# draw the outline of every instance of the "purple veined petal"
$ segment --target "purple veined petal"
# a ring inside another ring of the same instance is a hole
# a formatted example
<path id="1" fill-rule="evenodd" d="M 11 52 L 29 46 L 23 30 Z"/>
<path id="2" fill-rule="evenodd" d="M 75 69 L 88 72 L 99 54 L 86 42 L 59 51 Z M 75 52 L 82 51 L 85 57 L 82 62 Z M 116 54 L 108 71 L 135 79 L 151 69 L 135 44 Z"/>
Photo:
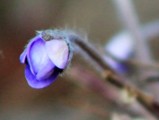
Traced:
<path id="1" fill-rule="evenodd" d="M 54 71 L 55 66 L 49 59 L 48 62 L 47 62 L 42 65 L 41 65 L 40 69 L 37 74 L 36 77 L 36 79 L 41 80 L 48 78 Z"/>
<path id="2" fill-rule="evenodd" d="M 54 82 L 58 75 L 61 70 L 60 69 L 56 69 L 52 75 L 48 78 L 43 80 L 38 80 L 37 81 L 36 76 L 34 76 L 30 70 L 29 66 L 27 64 L 25 70 L 25 75 L 27 82 L 28 83 L 30 87 L 38 89 L 43 88 L 48 86 L 52 83 Z"/>
<path id="3" fill-rule="evenodd" d="M 51 60 L 55 65 L 56 66 L 61 69 L 64 69 L 67 65 L 68 64 L 69 50 L 68 46 L 66 42 L 62 40 L 50 40 L 52 41 L 47 41 L 45 45 L 46 49 L 48 55 Z"/>
<path id="4" fill-rule="evenodd" d="M 28 51 L 30 47 L 33 43 L 34 42 L 40 38 L 40 35 L 37 36 L 30 40 L 28 44 L 20 56 L 20 61 L 21 63 L 25 63 L 26 58 Z"/>
<path id="5" fill-rule="evenodd" d="M 46 52 L 45 47 L 44 48 L 45 43 L 40 37 L 38 40 L 34 41 L 35 42 L 31 45 L 29 51 L 28 49 L 28 53 L 27 56 L 30 67 L 31 70 L 34 75 L 36 75 L 39 71 L 40 70 L 46 66 L 47 66 L 48 62 L 50 62 L 49 58 Z"/>

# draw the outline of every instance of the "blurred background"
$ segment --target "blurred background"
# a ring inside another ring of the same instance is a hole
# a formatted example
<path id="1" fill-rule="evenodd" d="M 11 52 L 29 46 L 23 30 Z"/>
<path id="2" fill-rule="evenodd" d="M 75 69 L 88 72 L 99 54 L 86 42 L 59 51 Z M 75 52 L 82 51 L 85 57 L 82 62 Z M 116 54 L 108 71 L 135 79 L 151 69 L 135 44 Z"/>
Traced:
<path id="1" fill-rule="evenodd" d="M 1 0 L 0 3 L 0 119 L 5 120 L 79 120 L 97 120 L 108 119 L 111 115 L 119 112 L 121 110 L 114 109 L 110 110 L 109 102 L 100 94 L 89 88 L 87 85 L 76 83 L 76 79 L 65 74 L 58 78 L 53 84 L 46 88 L 38 90 L 30 88 L 26 82 L 24 75 L 24 65 L 20 64 L 19 57 L 29 39 L 35 36 L 35 31 L 51 28 L 69 28 L 81 31 L 88 36 L 90 42 L 94 42 L 94 45 L 98 47 L 99 50 L 102 49 L 108 40 L 122 29 L 122 26 L 118 18 L 113 0 L 14 0 L 10 1 L 6 0 Z M 146 24 L 155 21 L 159 19 L 159 0 L 134 0 L 134 4 L 140 20 L 140 24 Z M 69 69 L 74 66 L 86 63 L 75 58 L 74 62 L 71 64 Z M 155 46 L 151 48 L 157 50 L 157 43 Z"/>

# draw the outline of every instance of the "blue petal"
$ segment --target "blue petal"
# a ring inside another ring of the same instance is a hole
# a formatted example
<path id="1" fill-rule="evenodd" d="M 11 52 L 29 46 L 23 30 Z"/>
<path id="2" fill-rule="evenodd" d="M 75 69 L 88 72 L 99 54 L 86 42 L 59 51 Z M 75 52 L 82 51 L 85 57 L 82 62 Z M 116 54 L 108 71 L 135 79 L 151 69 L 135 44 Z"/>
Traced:
<path id="1" fill-rule="evenodd" d="M 52 83 L 54 82 L 61 70 L 57 68 L 55 70 L 49 78 L 42 80 L 38 80 L 37 81 L 36 76 L 33 75 L 28 65 L 26 65 L 25 72 L 25 76 L 28 83 L 30 87 L 38 89 L 43 88 L 48 86 Z"/>
<path id="2" fill-rule="evenodd" d="M 43 69 L 47 66 L 49 65 L 53 67 L 53 63 L 52 65 L 51 62 L 46 52 L 45 47 L 44 48 L 45 42 L 40 38 L 37 40 L 31 45 L 29 51 L 28 49 L 28 53 L 27 56 L 28 60 L 31 70 L 34 75 L 38 74 L 39 71 Z"/>
<path id="3" fill-rule="evenodd" d="M 127 65 L 123 63 L 116 61 L 111 58 L 107 56 L 104 57 L 105 60 L 111 68 L 115 70 L 116 72 L 122 74 L 128 72 L 128 68 L 129 69 Z"/>
<path id="4" fill-rule="evenodd" d="M 45 79 L 49 77 L 54 71 L 55 65 L 49 60 L 45 63 L 43 64 L 45 65 L 41 65 L 40 69 L 36 75 L 36 78 L 39 80 Z"/>
<path id="5" fill-rule="evenodd" d="M 51 60 L 55 65 L 56 66 L 61 69 L 63 69 L 68 65 L 69 49 L 67 43 L 63 40 L 54 40 L 50 41 L 47 41 L 45 45 L 46 50 L 48 55 Z"/>
<path id="6" fill-rule="evenodd" d="M 25 63 L 26 58 L 28 51 L 33 43 L 34 42 L 39 39 L 40 36 L 39 35 L 30 40 L 28 44 L 21 55 L 20 56 L 20 61 L 21 63 Z"/>
<path id="7" fill-rule="evenodd" d="M 106 44 L 105 48 L 106 52 L 108 52 L 115 57 L 121 61 L 121 62 L 113 60 L 113 59 L 106 55 L 105 57 L 105 61 L 109 64 L 111 68 L 113 68 L 116 72 L 121 73 L 128 73 L 129 69 L 130 71 L 130 66 L 124 62 L 126 61 L 132 57 L 133 55 L 134 48 L 134 44 L 132 36 L 127 32 L 122 32 L 112 37 L 108 43 Z"/>
<path id="8" fill-rule="evenodd" d="M 26 59 L 27 51 L 26 49 L 21 53 L 20 58 L 20 62 L 24 64 Z"/>
<path id="9" fill-rule="evenodd" d="M 107 45 L 106 43 L 105 50 L 107 51 L 114 56 L 121 60 L 127 60 L 130 56 L 134 48 L 134 45 L 132 36 L 127 32 L 122 32 L 117 35 L 111 38 L 109 42 L 108 43 Z"/>

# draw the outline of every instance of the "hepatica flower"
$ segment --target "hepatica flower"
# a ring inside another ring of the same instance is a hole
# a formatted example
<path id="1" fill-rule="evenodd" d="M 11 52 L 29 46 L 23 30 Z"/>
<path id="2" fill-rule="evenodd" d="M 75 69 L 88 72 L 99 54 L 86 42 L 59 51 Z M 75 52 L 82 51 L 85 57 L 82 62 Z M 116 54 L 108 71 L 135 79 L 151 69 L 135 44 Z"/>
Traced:
<path id="1" fill-rule="evenodd" d="M 118 73 L 123 74 L 127 73 L 131 71 L 130 69 L 132 69 L 130 65 L 126 64 L 126 61 L 133 57 L 134 49 L 134 45 L 133 41 L 134 41 L 130 34 L 127 32 L 122 32 L 117 35 L 111 38 L 109 42 L 108 43 L 107 45 L 106 43 L 105 50 L 108 52 L 113 56 L 117 58 L 119 61 L 114 60 L 114 59 L 109 56 L 105 56 L 105 60 L 110 66 L 112 68 Z"/>
<path id="2" fill-rule="evenodd" d="M 34 38 L 30 40 L 22 54 L 20 56 L 20 62 L 26 65 L 25 70 L 25 76 L 28 83 L 32 88 L 42 88 L 46 87 L 52 83 L 53 82 L 54 82 L 58 75 L 68 66 L 71 56 L 71 52 L 70 47 L 67 41 L 68 38 L 62 33 L 61 33 L 57 30 L 46 30 L 44 31 L 40 31 Z"/>

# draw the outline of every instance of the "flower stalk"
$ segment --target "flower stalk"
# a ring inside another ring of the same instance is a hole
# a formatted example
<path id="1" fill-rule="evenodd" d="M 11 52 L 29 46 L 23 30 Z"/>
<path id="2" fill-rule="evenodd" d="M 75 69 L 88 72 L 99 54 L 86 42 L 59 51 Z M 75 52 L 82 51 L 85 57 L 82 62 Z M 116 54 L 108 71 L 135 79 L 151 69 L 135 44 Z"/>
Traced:
<path id="1" fill-rule="evenodd" d="M 84 51 L 88 54 L 87 55 L 101 67 L 103 72 L 102 73 L 103 78 L 110 83 L 118 88 L 125 89 L 127 90 L 127 92 L 136 96 L 136 100 L 140 103 L 152 114 L 158 117 L 159 117 L 159 103 L 151 96 L 145 93 L 132 85 L 128 79 L 115 73 L 115 71 L 109 67 L 102 57 L 93 47 L 89 42 L 89 44 L 83 40 L 79 37 L 74 36 L 72 40 L 73 43 L 78 46 Z"/>

